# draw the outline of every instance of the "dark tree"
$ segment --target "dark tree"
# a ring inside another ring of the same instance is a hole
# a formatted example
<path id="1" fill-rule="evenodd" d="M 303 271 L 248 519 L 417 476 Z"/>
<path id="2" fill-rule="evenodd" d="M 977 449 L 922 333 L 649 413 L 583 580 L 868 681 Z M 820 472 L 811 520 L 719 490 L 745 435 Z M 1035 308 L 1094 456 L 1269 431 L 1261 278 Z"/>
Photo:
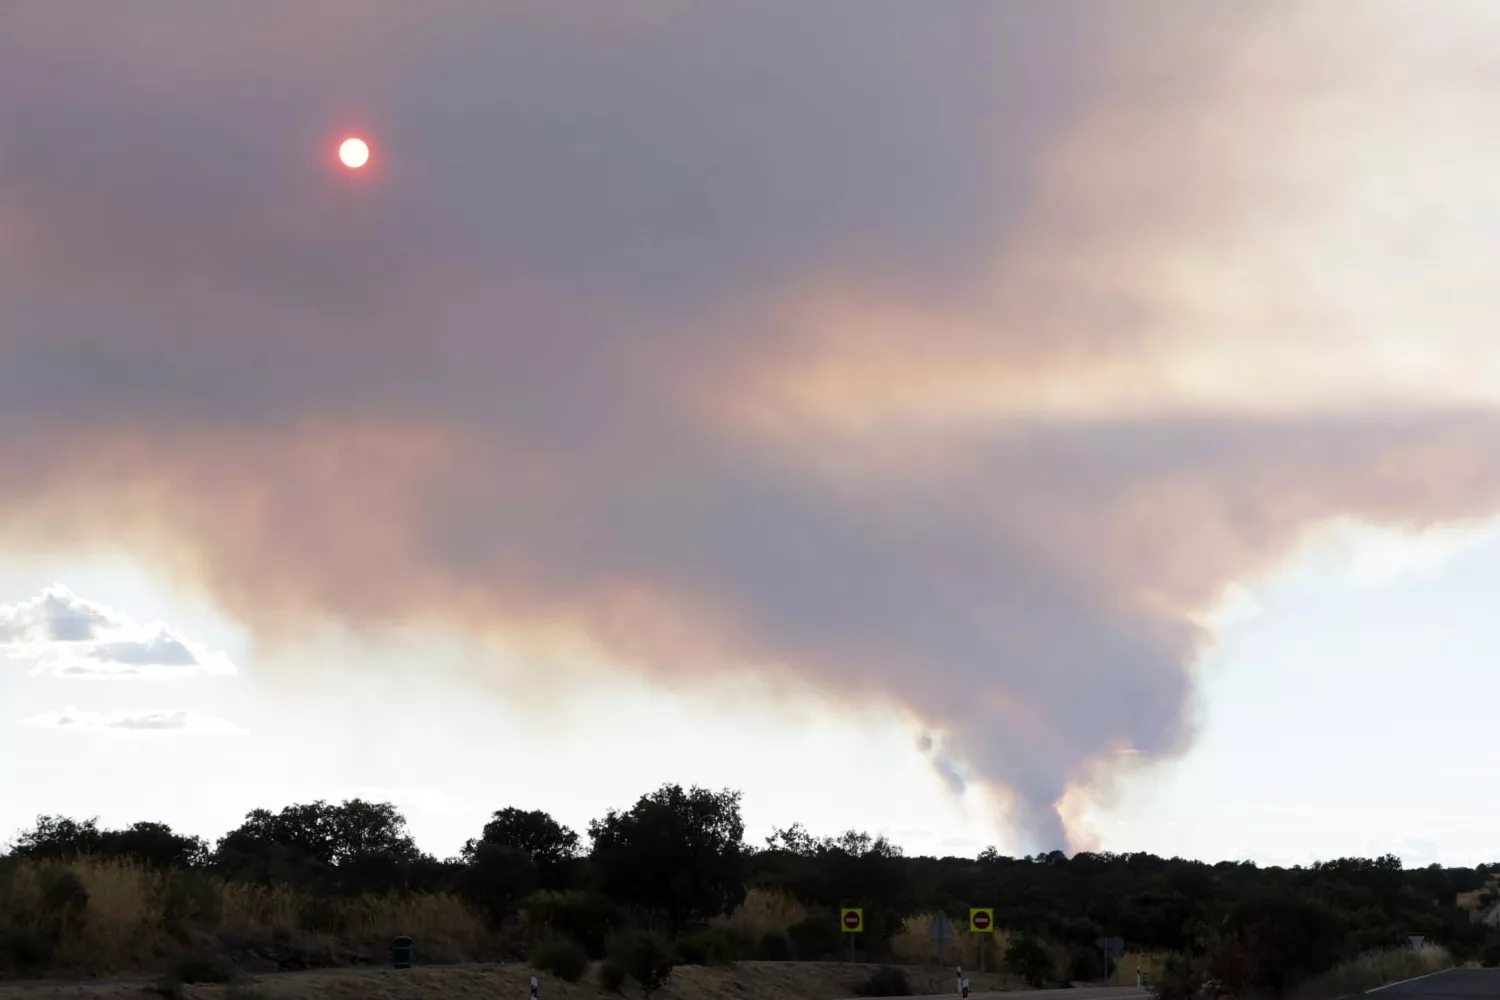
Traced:
<path id="1" fill-rule="evenodd" d="M 573 863 L 579 855 L 579 836 L 575 831 L 559 823 L 546 812 L 539 810 L 528 811 L 509 807 L 494 813 L 483 829 L 481 838 L 468 840 L 461 855 L 465 861 L 473 861 L 482 845 L 496 845 L 513 849 L 527 856 L 535 867 L 541 888 L 551 890 L 565 889 L 570 883 Z"/>
<path id="2" fill-rule="evenodd" d="M 36 828 L 19 834 L 11 850 L 18 856 L 54 859 L 59 860 L 84 855 L 106 858 L 129 859 L 161 869 L 201 867 L 207 860 L 207 844 L 201 838 L 177 834 L 166 823 L 138 822 L 122 830 L 101 830 L 93 818 L 81 822 L 58 816 L 38 817 Z"/>
<path id="3" fill-rule="evenodd" d="M 466 864 L 460 880 L 461 892 L 465 899 L 485 912 L 492 922 L 498 924 L 515 911 L 521 900 L 538 888 L 539 878 L 537 866 L 524 852 L 504 844 L 483 842 L 475 843 L 471 849 L 466 845 Z"/>
<path id="4" fill-rule="evenodd" d="M 243 824 L 219 840 L 214 861 L 227 875 L 261 881 L 283 881 L 305 885 L 320 885 L 344 891 L 380 891 L 405 887 L 412 867 L 423 868 L 433 863 L 418 850 L 406 829 L 405 819 L 391 804 L 352 799 L 336 805 L 319 800 L 312 803 L 287 806 L 277 814 L 261 808 L 248 813 Z"/>
<path id="5" fill-rule="evenodd" d="M 616 899 L 659 914 L 674 934 L 689 923 L 727 912 L 744 899 L 745 851 L 739 793 L 728 790 L 716 792 L 696 787 L 686 791 L 679 785 L 667 785 L 643 797 L 627 812 L 609 811 L 605 817 L 591 822 L 592 855 L 604 893 Z"/>

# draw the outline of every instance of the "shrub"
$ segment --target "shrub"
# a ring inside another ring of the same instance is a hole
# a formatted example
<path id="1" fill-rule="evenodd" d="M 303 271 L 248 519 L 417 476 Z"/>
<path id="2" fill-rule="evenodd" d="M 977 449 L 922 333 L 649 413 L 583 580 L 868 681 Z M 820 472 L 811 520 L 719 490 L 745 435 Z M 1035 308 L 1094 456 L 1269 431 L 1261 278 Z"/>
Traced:
<path id="1" fill-rule="evenodd" d="M 626 969 L 612 959 L 607 959 L 599 966 L 599 979 L 601 987 L 609 992 L 618 993 L 622 991 L 627 975 Z"/>
<path id="2" fill-rule="evenodd" d="M 173 937 L 186 941 L 189 927 L 216 927 L 222 919 L 223 903 L 219 887 L 207 873 L 189 870 L 171 872 L 165 878 L 161 893 L 161 918 L 163 929 Z"/>
<path id="3" fill-rule="evenodd" d="M 173 962 L 167 974 L 167 979 L 186 984 L 227 984 L 236 978 L 236 968 L 226 959 L 220 956 L 201 953 L 190 953 L 179 958 Z"/>
<path id="4" fill-rule="evenodd" d="M 795 959 L 796 953 L 792 940 L 786 932 L 772 929 L 766 932 L 761 938 L 759 950 L 762 958 L 769 961 L 791 961 Z"/>
<path id="5" fill-rule="evenodd" d="M 659 937 L 653 934 L 639 931 L 621 931 L 611 935 L 607 943 L 606 965 L 614 965 L 639 983 L 646 997 L 669 981 L 675 962 L 674 954 Z"/>
<path id="6" fill-rule="evenodd" d="M 904 969 L 888 966 L 882 966 L 853 988 L 856 994 L 863 997 L 876 997 L 909 996 L 912 992 Z"/>
<path id="7" fill-rule="evenodd" d="M 53 941 L 77 934 L 87 922 L 89 894 L 81 879 L 74 871 L 64 867 L 52 867 L 43 872 L 41 878 L 41 898 L 39 908 L 40 922 Z"/>
<path id="8" fill-rule="evenodd" d="M 42 969 L 51 963 L 54 947 L 53 941 L 49 937 L 37 930 L 28 928 L 16 928 L 0 932 L 0 958 L 17 972 L 26 973 Z"/>
<path id="9" fill-rule="evenodd" d="M 810 914 L 807 918 L 789 928 L 787 932 L 798 956 L 804 960 L 815 961 L 837 953 L 841 950 L 842 934 L 835 915 L 823 911 Z"/>
<path id="10" fill-rule="evenodd" d="M 684 936 L 677 941 L 676 953 L 682 965 L 728 965 L 734 960 L 729 938 L 724 932 L 715 930 L 703 930 Z"/>
<path id="11" fill-rule="evenodd" d="M 582 946 L 570 940 L 562 938 L 551 938 L 539 942 L 533 950 L 530 959 L 530 964 L 537 969 L 551 973 L 568 982 L 577 982 L 587 970 L 589 959 Z"/>
<path id="12" fill-rule="evenodd" d="M 528 896 L 522 905 L 527 925 L 532 928 L 543 928 L 551 935 L 565 937 L 582 945 L 589 957 L 600 957 L 606 952 L 606 940 L 612 928 L 622 926 L 627 916 L 618 905 L 603 896 L 580 891 L 556 892 L 541 891 Z"/>
<path id="13" fill-rule="evenodd" d="M 1084 945 L 1074 945 L 1069 947 L 1067 952 L 1068 964 L 1068 977 L 1070 981 L 1085 982 L 1094 982 L 1103 979 L 1104 973 L 1102 959 L 1098 950 Z"/>
<path id="14" fill-rule="evenodd" d="M 1034 988 L 1040 988 L 1053 979 L 1055 973 L 1052 955 L 1042 943 L 1031 937 L 1019 936 L 1012 941 L 1006 951 L 1005 958 L 1006 964 L 1018 975 Z"/>

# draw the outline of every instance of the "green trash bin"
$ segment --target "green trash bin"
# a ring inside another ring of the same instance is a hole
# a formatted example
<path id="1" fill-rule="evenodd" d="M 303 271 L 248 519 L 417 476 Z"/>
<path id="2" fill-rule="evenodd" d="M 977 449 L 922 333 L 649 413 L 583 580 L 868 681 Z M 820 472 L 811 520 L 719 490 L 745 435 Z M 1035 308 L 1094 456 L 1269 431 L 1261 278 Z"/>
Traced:
<path id="1" fill-rule="evenodd" d="M 394 938 L 391 947 L 392 966 L 396 968 L 411 968 L 414 960 L 413 940 L 410 936 L 401 935 Z"/>

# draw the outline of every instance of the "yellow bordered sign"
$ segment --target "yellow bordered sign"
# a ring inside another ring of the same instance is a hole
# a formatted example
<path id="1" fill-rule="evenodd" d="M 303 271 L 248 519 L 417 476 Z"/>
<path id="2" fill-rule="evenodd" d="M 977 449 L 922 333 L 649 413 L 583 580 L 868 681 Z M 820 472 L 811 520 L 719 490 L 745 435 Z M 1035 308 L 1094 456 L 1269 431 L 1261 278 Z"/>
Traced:
<path id="1" fill-rule="evenodd" d="M 861 908 L 845 908 L 840 910 L 840 921 L 842 931 L 848 933 L 858 933 L 863 931 L 863 913 Z"/>
<path id="2" fill-rule="evenodd" d="M 971 908 L 970 913 L 970 932 L 975 933 L 993 933 L 995 922 L 993 908 Z"/>

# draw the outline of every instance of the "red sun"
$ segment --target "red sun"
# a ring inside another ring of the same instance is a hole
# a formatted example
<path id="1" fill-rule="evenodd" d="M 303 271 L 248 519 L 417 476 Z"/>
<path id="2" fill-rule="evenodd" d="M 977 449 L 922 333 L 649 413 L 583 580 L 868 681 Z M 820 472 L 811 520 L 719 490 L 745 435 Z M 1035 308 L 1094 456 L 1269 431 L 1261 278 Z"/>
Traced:
<path id="1" fill-rule="evenodd" d="M 343 140 L 339 147 L 338 154 L 340 161 L 349 169 L 356 170 L 365 166 L 369 159 L 370 151 L 366 142 L 358 137 L 350 137 Z"/>

